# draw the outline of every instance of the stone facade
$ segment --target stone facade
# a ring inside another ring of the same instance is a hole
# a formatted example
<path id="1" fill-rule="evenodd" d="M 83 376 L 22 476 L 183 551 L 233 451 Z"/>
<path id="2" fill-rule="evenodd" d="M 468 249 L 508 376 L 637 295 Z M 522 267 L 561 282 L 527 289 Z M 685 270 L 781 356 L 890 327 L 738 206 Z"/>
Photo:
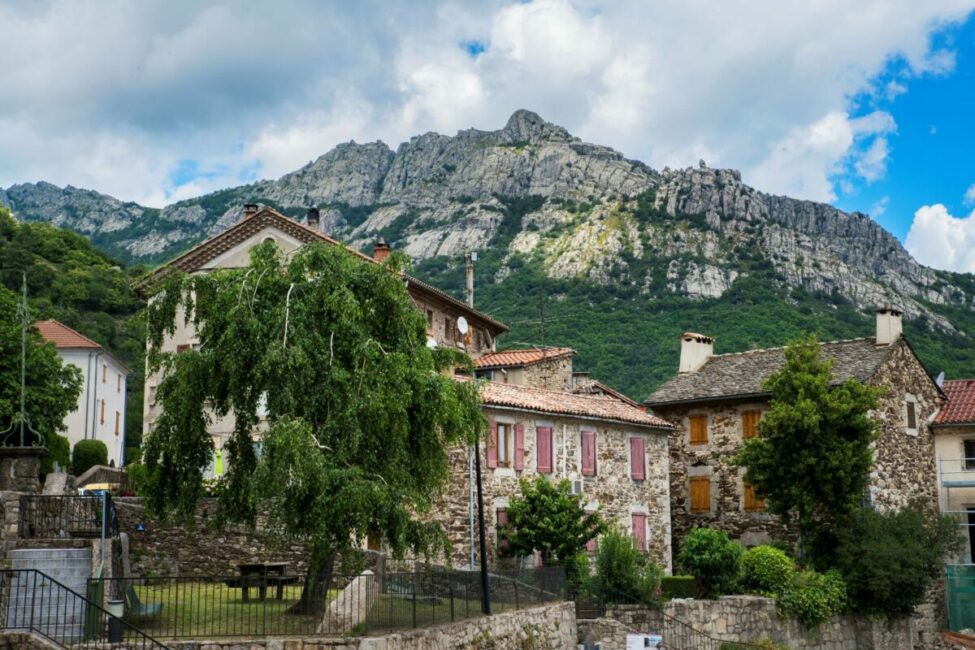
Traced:
<path id="1" fill-rule="evenodd" d="M 656 407 L 654 412 L 675 425 L 670 444 L 670 480 L 672 524 L 675 550 L 690 527 L 705 526 L 720 528 L 747 546 L 794 538 L 794 534 L 775 517 L 760 511 L 746 512 L 745 504 L 744 470 L 729 463 L 743 442 L 743 412 L 768 410 L 768 400 L 764 398 L 731 399 Z M 881 508 L 898 508 L 915 496 L 935 507 L 938 502 L 934 437 L 929 423 L 942 404 L 941 395 L 905 340 L 901 338 L 895 343 L 884 361 L 877 369 L 870 383 L 887 388 L 874 414 L 880 434 L 875 444 L 875 462 L 870 481 L 871 502 Z M 710 506 L 706 512 L 691 513 L 690 481 L 697 476 L 710 477 Z M 690 418 L 704 415 L 707 419 L 707 443 L 692 444 L 690 440 Z M 914 403 L 916 428 L 907 429 L 907 401 Z"/>
<path id="2" fill-rule="evenodd" d="M 506 508 L 510 498 L 519 494 L 519 479 L 534 480 L 537 476 L 536 426 L 552 427 L 553 472 L 547 475 L 553 480 L 566 479 L 580 482 L 586 508 L 600 509 L 606 519 L 631 534 L 633 513 L 647 515 L 647 549 L 656 562 L 670 572 L 671 539 L 669 507 L 670 497 L 667 436 L 665 431 L 636 425 L 613 424 L 573 417 L 485 407 L 485 414 L 491 421 L 524 426 L 524 462 L 522 471 L 507 466 L 491 469 L 486 466 L 482 440 L 482 478 L 489 553 L 494 558 L 497 539 L 498 511 Z M 467 564 L 470 551 L 470 523 L 469 478 L 466 449 L 452 451 L 452 482 L 435 510 L 435 518 L 442 523 L 453 543 L 455 563 Z M 596 431 L 596 476 L 583 476 L 581 472 L 581 433 L 583 429 Z M 644 437 L 646 478 L 638 481 L 630 477 L 630 438 L 634 436 Z"/>

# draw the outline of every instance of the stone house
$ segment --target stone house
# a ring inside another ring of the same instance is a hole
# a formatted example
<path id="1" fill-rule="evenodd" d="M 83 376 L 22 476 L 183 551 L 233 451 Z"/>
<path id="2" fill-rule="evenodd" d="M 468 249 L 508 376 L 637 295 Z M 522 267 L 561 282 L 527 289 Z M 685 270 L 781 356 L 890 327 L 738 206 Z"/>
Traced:
<path id="1" fill-rule="evenodd" d="M 744 470 L 729 463 L 744 439 L 758 435 L 758 424 L 770 401 L 762 386 L 764 379 L 784 365 L 784 347 L 714 355 L 714 338 L 689 332 L 681 336 L 681 351 L 678 375 L 658 388 L 644 403 L 675 426 L 670 443 L 671 516 L 675 549 L 690 528 L 703 525 L 723 529 L 749 547 L 790 536 L 778 518 L 766 513 L 764 503 L 743 480 Z M 878 310 L 874 337 L 822 343 L 822 356 L 832 361 L 835 382 L 853 379 L 887 388 L 874 414 L 880 434 L 875 444 L 875 461 L 869 484 L 869 501 L 878 508 L 900 507 L 915 496 L 935 505 L 937 501 L 934 431 L 930 425 L 944 401 L 944 393 L 927 374 L 902 332 L 901 312 L 886 306 Z"/>
<path id="2" fill-rule="evenodd" d="M 938 464 L 937 479 L 942 511 L 957 516 L 960 522 L 966 542 L 957 556 L 949 559 L 949 564 L 972 564 L 975 559 L 975 481 L 975 379 L 945 380 L 943 388 L 948 400 L 931 425 L 935 440 L 935 451 Z"/>
<path id="3" fill-rule="evenodd" d="M 72 448 L 79 440 L 90 439 L 102 441 L 107 446 L 109 463 L 120 467 L 125 461 L 125 426 L 127 379 L 131 371 L 103 346 L 56 320 L 38 321 L 35 326 L 43 338 L 54 345 L 63 363 L 76 366 L 82 372 L 82 390 L 75 409 L 65 417 L 66 436 Z"/>
<path id="4" fill-rule="evenodd" d="M 527 349 L 511 349 L 488 353 L 474 360 L 476 376 L 504 384 L 525 385 L 556 390 L 568 390 L 572 388 L 573 380 L 572 359 L 575 354 L 574 349 L 563 347 L 538 347 Z"/>

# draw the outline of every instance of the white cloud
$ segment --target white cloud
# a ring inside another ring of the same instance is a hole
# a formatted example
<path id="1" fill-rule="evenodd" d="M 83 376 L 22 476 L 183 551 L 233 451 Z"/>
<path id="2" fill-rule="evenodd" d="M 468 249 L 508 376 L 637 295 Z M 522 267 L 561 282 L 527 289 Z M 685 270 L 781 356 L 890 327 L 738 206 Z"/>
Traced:
<path id="1" fill-rule="evenodd" d="M 876 137 L 868 148 L 859 156 L 854 165 L 857 174 L 868 182 L 873 182 L 883 177 L 886 172 L 886 167 L 889 150 L 887 139 L 884 137 Z"/>
<path id="2" fill-rule="evenodd" d="M 936 268 L 960 272 L 975 272 L 975 210 L 967 217 L 957 218 L 952 216 L 943 204 L 925 205 L 917 210 L 905 243 L 906 248 L 920 263 Z"/>
<path id="3" fill-rule="evenodd" d="M 890 201 L 890 196 L 883 196 L 871 206 L 869 212 L 870 216 L 876 219 L 883 215 L 886 211 Z"/>
<path id="4" fill-rule="evenodd" d="M 975 183 L 974 183 L 968 187 L 964 195 L 963 200 L 966 205 L 970 206 L 975 205 Z"/>

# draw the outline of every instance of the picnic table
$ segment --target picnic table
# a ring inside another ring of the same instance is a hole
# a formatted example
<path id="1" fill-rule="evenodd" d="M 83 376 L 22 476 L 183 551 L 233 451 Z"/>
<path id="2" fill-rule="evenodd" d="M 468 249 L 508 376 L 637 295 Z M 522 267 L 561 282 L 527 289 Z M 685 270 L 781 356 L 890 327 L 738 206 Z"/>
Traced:
<path id="1" fill-rule="evenodd" d="M 286 584 L 291 584 L 297 581 L 298 577 L 285 575 L 289 562 L 262 562 L 260 563 L 242 564 L 238 565 L 239 577 L 225 581 L 228 587 L 241 589 L 243 602 L 249 602 L 249 592 L 252 587 L 258 588 L 259 601 L 265 601 L 267 592 L 267 588 L 271 586 L 276 588 L 276 600 L 283 600 L 283 589 Z"/>

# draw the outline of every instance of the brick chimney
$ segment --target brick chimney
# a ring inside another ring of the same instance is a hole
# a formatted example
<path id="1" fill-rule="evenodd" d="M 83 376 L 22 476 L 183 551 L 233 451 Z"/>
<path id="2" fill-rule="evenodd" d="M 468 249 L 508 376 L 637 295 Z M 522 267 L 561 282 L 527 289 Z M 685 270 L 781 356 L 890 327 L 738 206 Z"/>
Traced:
<path id="1" fill-rule="evenodd" d="M 679 368 L 679 373 L 684 373 L 695 372 L 700 369 L 713 353 L 713 346 L 714 338 L 693 332 L 686 332 L 681 335 L 681 346 Z"/>
<path id="2" fill-rule="evenodd" d="M 255 215 L 258 211 L 258 205 L 255 203 L 245 203 L 243 207 L 245 219 L 249 218 Z"/>
<path id="3" fill-rule="evenodd" d="M 320 216 L 320 212 L 318 208 L 314 207 L 310 207 L 307 211 L 306 216 L 306 225 L 311 229 L 318 231 L 319 229 Z"/>
<path id="4" fill-rule="evenodd" d="M 375 243 L 373 249 L 373 258 L 376 262 L 383 263 L 389 256 L 391 251 L 390 247 L 381 236 Z"/>
<path id="5" fill-rule="evenodd" d="M 878 307 L 876 313 L 876 345 L 889 345 L 897 341 L 902 333 L 902 312 L 891 304 L 887 303 Z"/>

